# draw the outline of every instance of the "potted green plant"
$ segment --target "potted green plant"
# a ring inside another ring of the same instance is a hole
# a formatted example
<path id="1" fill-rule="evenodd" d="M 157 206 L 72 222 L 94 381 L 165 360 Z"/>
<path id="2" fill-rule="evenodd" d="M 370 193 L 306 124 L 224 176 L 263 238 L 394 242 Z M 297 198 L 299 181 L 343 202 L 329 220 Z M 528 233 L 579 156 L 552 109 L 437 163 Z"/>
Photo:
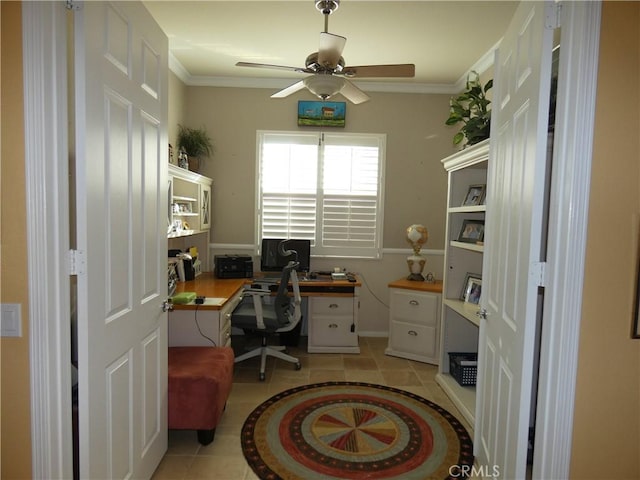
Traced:
<path id="1" fill-rule="evenodd" d="M 493 80 L 489 80 L 483 87 L 480 82 L 478 72 L 472 71 L 467 78 L 466 87 L 466 91 L 455 97 L 452 97 L 450 101 L 450 115 L 446 121 L 446 125 L 455 125 L 462 122 L 463 124 L 460 130 L 453 138 L 453 143 L 458 145 L 466 138 L 466 146 L 473 145 L 490 137 L 490 127 L 491 111 L 489 107 L 490 103 L 485 94 L 492 88 Z"/>
<path id="2" fill-rule="evenodd" d="M 177 139 L 178 150 L 184 149 L 189 157 L 189 169 L 196 172 L 198 171 L 201 158 L 211 156 L 213 152 L 213 146 L 212 141 L 208 134 L 204 128 L 194 128 L 186 127 L 182 125 L 178 125 L 179 129 Z"/>

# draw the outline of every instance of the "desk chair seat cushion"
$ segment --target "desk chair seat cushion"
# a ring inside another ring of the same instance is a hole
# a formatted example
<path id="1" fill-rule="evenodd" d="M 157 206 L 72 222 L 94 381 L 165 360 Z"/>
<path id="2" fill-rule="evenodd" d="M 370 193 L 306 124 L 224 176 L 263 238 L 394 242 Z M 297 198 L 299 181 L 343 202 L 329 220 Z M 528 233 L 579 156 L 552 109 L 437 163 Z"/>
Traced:
<path id="1" fill-rule="evenodd" d="M 249 296 L 243 299 L 241 303 L 237 306 L 232 315 L 232 322 L 233 326 L 239 328 L 247 330 L 258 330 L 256 319 L 256 312 L 253 298 Z M 290 322 L 283 321 L 282 316 L 279 319 L 275 305 L 264 304 L 262 309 L 264 322 L 266 331 L 274 331 L 288 326 Z M 288 300 L 283 309 L 291 309 Z"/>
<path id="2" fill-rule="evenodd" d="M 211 441 L 213 437 L 213 432 L 221 417 L 231 390 L 233 377 L 234 353 L 232 347 L 169 347 L 168 352 L 168 429 L 187 429 L 198 430 L 200 436 L 200 431 L 209 431 Z"/>

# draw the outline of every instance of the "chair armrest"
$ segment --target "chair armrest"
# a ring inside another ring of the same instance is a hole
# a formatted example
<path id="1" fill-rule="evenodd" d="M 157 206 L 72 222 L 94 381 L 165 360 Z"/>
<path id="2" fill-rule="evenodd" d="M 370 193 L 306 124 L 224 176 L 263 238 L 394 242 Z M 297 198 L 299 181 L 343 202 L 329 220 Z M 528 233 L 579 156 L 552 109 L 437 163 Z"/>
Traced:
<path id="1" fill-rule="evenodd" d="M 259 289 L 253 288 L 245 288 L 242 293 L 242 296 L 268 296 L 271 294 L 270 290 Z"/>
<path id="2" fill-rule="evenodd" d="M 245 287 L 242 293 L 242 298 L 252 298 L 256 320 L 256 325 L 259 330 L 265 330 L 266 327 L 264 321 L 262 299 L 263 297 L 267 297 L 271 295 L 270 290 L 266 290 L 258 288 Z"/>

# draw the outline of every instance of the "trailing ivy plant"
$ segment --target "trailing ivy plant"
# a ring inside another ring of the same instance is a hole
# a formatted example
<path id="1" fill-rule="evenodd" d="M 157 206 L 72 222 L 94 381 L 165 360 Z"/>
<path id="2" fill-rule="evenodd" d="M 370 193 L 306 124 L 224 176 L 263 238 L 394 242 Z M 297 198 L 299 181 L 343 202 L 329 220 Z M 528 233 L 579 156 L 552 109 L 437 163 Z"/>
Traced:
<path id="1" fill-rule="evenodd" d="M 491 102 L 486 97 L 486 93 L 493 87 L 493 80 L 489 80 L 483 87 L 480 82 L 478 73 L 472 70 L 467 78 L 466 90 L 456 97 L 452 97 L 450 101 L 450 113 L 449 118 L 445 121 L 446 125 L 455 125 L 462 122 L 463 124 L 460 130 L 453 138 L 453 144 L 459 145 L 465 138 L 467 147 L 489 138 L 490 133 L 490 127 L 491 111 L 489 107 Z"/>

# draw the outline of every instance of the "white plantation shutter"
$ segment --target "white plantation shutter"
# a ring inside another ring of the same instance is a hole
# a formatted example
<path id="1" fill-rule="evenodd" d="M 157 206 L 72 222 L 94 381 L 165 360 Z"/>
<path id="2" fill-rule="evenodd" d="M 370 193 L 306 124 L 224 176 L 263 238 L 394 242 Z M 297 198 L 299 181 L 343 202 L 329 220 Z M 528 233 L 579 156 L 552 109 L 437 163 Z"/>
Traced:
<path id="1" fill-rule="evenodd" d="M 339 256 L 378 258 L 381 250 L 384 149 L 385 135 L 343 134 L 314 134 L 291 132 L 258 132 L 259 154 L 259 206 L 260 218 L 259 231 L 262 238 L 299 238 L 312 240 L 312 254 L 318 256 Z"/>
<path id="2" fill-rule="evenodd" d="M 310 239 L 314 243 L 316 229 L 318 152 L 318 135 L 314 134 L 265 133 L 259 137 L 260 153 L 260 192 L 261 232 L 261 238 L 287 238 Z"/>
<path id="3" fill-rule="evenodd" d="M 264 193 L 262 199 L 262 238 L 285 238 L 310 239 L 314 244 L 316 225 L 316 205 L 317 201 L 315 195 L 306 196 L 283 193 L 279 194 L 275 193 L 271 194 Z"/>

